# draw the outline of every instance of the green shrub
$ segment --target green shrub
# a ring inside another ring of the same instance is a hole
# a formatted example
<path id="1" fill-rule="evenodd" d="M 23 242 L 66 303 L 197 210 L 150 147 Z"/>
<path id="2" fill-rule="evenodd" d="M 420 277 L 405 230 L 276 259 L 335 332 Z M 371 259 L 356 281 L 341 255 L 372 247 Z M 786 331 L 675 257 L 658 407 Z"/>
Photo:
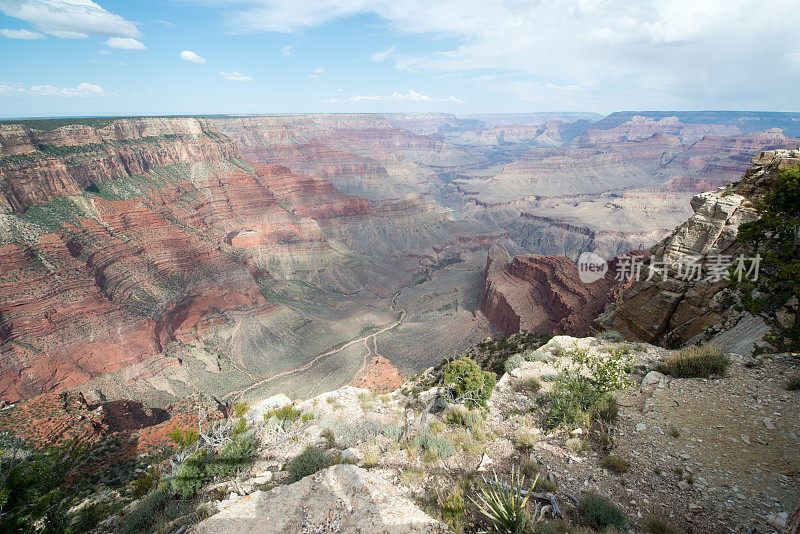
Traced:
<path id="1" fill-rule="evenodd" d="M 451 424 L 463 426 L 469 429 L 477 428 L 483 424 L 483 416 L 479 411 L 471 410 L 467 410 L 456 408 L 450 408 L 445 415 L 445 420 Z"/>
<path id="2" fill-rule="evenodd" d="M 206 468 L 206 462 L 208 458 L 208 453 L 203 450 L 198 450 L 191 455 L 184 463 L 177 468 L 175 473 L 169 478 L 169 482 L 172 492 L 184 498 L 189 498 L 195 495 L 199 491 L 207 477 Z"/>
<path id="3" fill-rule="evenodd" d="M 239 417 L 235 425 L 232 430 L 232 434 L 235 436 L 242 434 L 247 431 L 247 423 L 244 417 Z"/>
<path id="4" fill-rule="evenodd" d="M 130 494 L 135 498 L 139 499 L 151 491 L 156 482 L 156 478 L 153 473 L 148 473 L 132 481 L 129 485 Z"/>
<path id="5" fill-rule="evenodd" d="M 302 412 L 291 405 L 287 405 L 282 407 L 273 409 L 265 412 L 264 419 L 267 420 L 273 417 L 281 421 L 292 422 L 300 418 Z"/>
<path id="6" fill-rule="evenodd" d="M 609 423 L 613 422 L 617 419 L 619 411 L 619 407 L 615 398 L 609 395 L 602 398 L 592 407 L 591 412 L 592 419 L 595 420 L 599 419 L 605 422 Z"/>
<path id="7" fill-rule="evenodd" d="M 514 354 L 505 361 L 504 368 L 506 373 L 510 372 L 522 365 L 525 360 L 521 354 Z"/>
<path id="8" fill-rule="evenodd" d="M 233 413 L 234 417 L 243 417 L 246 415 L 250 408 L 248 404 L 244 402 L 237 402 L 233 408 Z"/>
<path id="9" fill-rule="evenodd" d="M 179 447 L 184 448 L 194 445 L 199 440 L 199 434 L 197 430 L 182 430 L 176 427 L 168 434 L 172 441 L 176 443 Z"/>
<path id="10" fill-rule="evenodd" d="M 142 499 L 138 503 L 124 519 L 124 525 L 123 532 L 126 534 L 137 534 L 141 532 L 149 530 L 155 520 L 159 510 L 170 498 L 169 494 L 165 491 L 161 489 L 156 489 L 149 493 Z"/>
<path id="11" fill-rule="evenodd" d="M 622 474 L 626 472 L 630 469 L 630 462 L 622 457 L 615 454 L 611 454 L 602 459 L 601 466 L 617 474 Z"/>
<path id="12" fill-rule="evenodd" d="M 800 297 L 800 241 L 797 236 L 800 225 L 800 164 L 790 168 L 780 169 L 771 189 L 763 198 L 755 199 L 753 203 L 759 217 L 752 221 L 740 225 L 737 237 L 748 256 L 760 256 L 759 269 L 752 274 L 747 270 L 753 268 L 753 262 L 744 262 L 734 261 L 730 271 L 732 285 L 738 292 L 742 307 L 749 312 L 762 318 L 771 329 L 764 339 L 777 348 L 779 352 L 797 352 L 800 345 L 800 309 L 791 303 Z"/>
<path id="13" fill-rule="evenodd" d="M 324 451 L 312 446 L 308 446 L 302 453 L 290 461 L 287 468 L 292 482 L 295 482 L 307 476 L 322 470 L 330 465 L 330 458 Z"/>
<path id="14" fill-rule="evenodd" d="M 800 390 L 800 374 L 797 374 L 788 378 L 786 384 L 786 389 L 790 391 L 796 391 Z"/>
<path id="15" fill-rule="evenodd" d="M 507 534 L 515 534 L 527 532 L 532 528 L 532 521 L 527 511 L 527 503 L 536 481 L 536 479 L 527 492 L 524 487 L 524 475 L 516 472 L 512 466 L 511 482 L 508 486 L 501 484 L 495 472 L 495 484 L 482 486 L 477 500 L 471 499 L 482 515 L 492 523 L 494 531 Z"/>
<path id="16" fill-rule="evenodd" d="M 231 440 L 214 458 L 207 461 L 206 473 L 212 478 L 232 476 L 250 467 L 256 454 L 255 442 L 252 433 L 246 433 L 235 435 Z"/>
<path id="17" fill-rule="evenodd" d="M 599 530 L 611 527 L 621 531 L 627 531 L 629 527 L 628 521 L 620 508 L 610 502 L 595 494 L 590 493 L 581 500 L 578 509 L 585 524 L 594 529 Z"/>
<path id="18" fill-rule="evenodd" d="M 387 425 L 383 429 L 383 435 L 387 438 L 393 441 L 399 441 L 402 436 L 403 431 L 402 427 L 398 425 L 391 424 Z"/>
<path id="19" fill-rule="evenodd" d="M 625 338 L 619 332 L 615 331 L 606 331 L 608 332 L 603 332 L 597 335 L 597 339 L 608 341 L 617 342 L 625 342 Z"/>
<path id="20" fill-rule="evenodd" d="M 412 447 L 421 447 L 427 452 L 435 454 L 436 458 L 446 458 L 455 453 L 455 447 L 449 439 L 442 436 L 436 436 L 426 433 L 424 433 L 414 438 L 411 443 Z"/>
<path id="21" fill-rule="evenodd" d="M 662 363 L 656 367 L 659 372 L 681 378 L 704 378 L 713 375 L 720 375 L 724 373 L 730 364 L 729 358 L 724 354 L 715 348 L 709 345 L 702 347 L 693 346 L 672 354 Z"/>
<path id="22" fill-rule="evenodd" d="M 496 383 L 496 376 L 493 372 L 483 371 L 475 361 L 466 356 L 448 363 L 443 372 L 443 384 L 449 391 L 454 398 L 462 400 L 469 407 L 484 406 L 489 398 Z"/>
<path id="23" fill-rule="evenodd" d="M 679 530 L 664 518 L 659 516 L 650 515 L 645 518 L 644 524 L 645 523 L 646 532 L 654 534 L 678 534 Z"/>
<path id="24" fill-rule="evenodd" d="M 592 353 L 587 350 L 574 349 L 566 354 L 567 361 L 559 364 L 560 372 L 550 393 L 543 398 L 542 403 L 547 406 L 544 423 L 545 427 L 550 429 L 562 426 L 573 426 L 583 424 L 586 420 L 586 412 L 601 401 L 609 397 L 611 392 L 630 386 L 632 383 L 628 376 L 630 362 L 626 354 L 617 349 L 613 350 L 606 356 Z"/>

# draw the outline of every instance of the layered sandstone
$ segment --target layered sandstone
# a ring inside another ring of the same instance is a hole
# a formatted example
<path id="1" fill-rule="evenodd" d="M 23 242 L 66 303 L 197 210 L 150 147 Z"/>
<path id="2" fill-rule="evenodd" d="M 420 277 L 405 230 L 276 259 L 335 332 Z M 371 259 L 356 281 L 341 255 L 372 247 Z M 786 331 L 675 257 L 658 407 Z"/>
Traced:
<path id="1" fill-rule="evenodd" d="M 160 166 L 203 161 L 219 161 L 237 156 L 236 149 L 231 141 L 219 135 L 214 126 L 203 119 L 185 118 L 134 118 L 118 120 L 107 126 L 97 129 L 83 125 L 72 125 L 49 131 L 38 131 L 18 125 L 0 125 L 0 203 L 0 211 L 22 212 L 32 206 L 66 195 L 78 194 L 86 188 L 121 176 L 140 175 Z"/>
<path id="2" fill-rule="evenodd" d="M 711 270 L 719 257 L 735 258 L 742 251 L 736 237 L 738 228 L 742 223 L 754 220 L 756 216 L 751 200 L 763 195 L 769 190 L 779 170 L 800 164 L 800 150 L 775 150 L 762 152 L 751 160 L 752 165 L 741 181 L 729 188 L 703 193 L 694 197 L 691 203 L 694 214 L 670 235 L 652 248 L 651 264 L 658 274 L 650 277 L 645 266 L 643 278 L 624 291 L 619 302 L 613 305 L 598 319 L 594 327 L 619 331 L 628 338 L 661 343 L 681 343 L 735 317 L 735 312 L 726 301 L 723 291 L 729 286 L 724 277 L 715 276 Z M 681 276 L 678 269 L 689 264 L 697 264 L 702 267 L 701 276 Z"/>

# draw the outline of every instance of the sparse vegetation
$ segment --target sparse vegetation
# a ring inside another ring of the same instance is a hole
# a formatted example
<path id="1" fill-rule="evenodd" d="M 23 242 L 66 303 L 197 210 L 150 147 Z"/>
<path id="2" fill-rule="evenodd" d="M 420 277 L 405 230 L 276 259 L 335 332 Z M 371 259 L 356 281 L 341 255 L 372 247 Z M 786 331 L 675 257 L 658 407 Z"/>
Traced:
<path id="1" fill-rule="evenodd" d="M 426 433 L 424 433 L 412 440 L 412 446 L 421 447 L 429 456 L 428 460 L 433 460 L 443 458 L 447 458 L 455 453 L 455 447 L 450 439 L 442 436 L 437 436 Z"/>
<path id="2" fill-rule="evenodd" d="M 607 423 L 613 423 L 617 419 L 619 412 L 619 407 L 618 403 L 614 397 L 609 395 L 601 398 L 591 409 L 591 416 L 593 420 L 600 420 Z"/>
<path id="3" fill-rule="evenodd" d="M 446 523 L 450 531 L 456 534 L 463 534 L 467 526 L 466 507 L 467 502 L 466 495 L 471 489 L 473 482 L 473 477 L 469 475 L 450 485 L 449 489 L 437 488 L 430 492 L 423 505 L 426 512 Z"/>
<path id="4" fill-rule="evenodd" d="M 679 530 L 675 527 L 667 520 L 660 516 L 649 515 L 645 517 L 644 524 L 646 532 L 654 534 L 678 534 Z"/>
<path id="5" fill-rule="evenodd" d="M 534 376 L 527 379 L 524 383 L 525 387 L 531 392 L 535 394 L 541 389 L 541 383 L 538 378 Z"/>
<path id="6" fill-rule="evenodd" d="M 800 391 L 800 374 L 796 374 L 788 378 L 786 382 L 786 389 L 790 391 Z"/>
<path id="7" fill-rule="evenodd" d="M 516 431 L 514 438 L 514 442 L 517 447 L 524 448 L 531 448 L 535 446 L 535 444 L 539 442 L 541 438 L 540 434 L 531 429 L 521 428 Z"/>
<path id="8" fill-rule="evenodd" d="M 714 375 L 722 375 L 730 365 L 730 361 L 728 357 L 714 347 L 706 345 L 702 347 L 693 346 L 672 354 L 662 363 L 656 367 L 659 372 L 681 378 L 705 378 Z"/>
<path id="9" fill-rule="evenodd" d="M 677 438 L 681 436 L 679 429 L 673 425 L 671 425 L 668 431 L 669 435 L 674 438 Z"/>
<path id="10" fill-rule="evenodd" d="M 298 481 L 306 476 L 313 474 L 329 466 L 330 464 L 330 457 L 323 451 L 313 446 L 307 446 L 303 452 L 290 461 L 287 467 L 292 482 Z"/>
<path id="11" fill-rule="evenodd" d="M 264 413 L 264 419 L 267 420 L 273 417 L 281 421 L 290 422 L 294 421 L 300 418 L 302 412 L 291 405 L 287 405 L 282 407 L 270 410 Z"/>
<path id="12" fill-rule="evenodd" d="M 507 374 L 522 365 L 525 360 L 521 354 L 518 353 L 513 355 L 507 359 L 504 365 L 504 369 Z"/>
<path id="13" fill-rule="evenodd" d="M 483 416 L 478 410 L 467 410 L 454 407 L 447 410 L 445 414 L 445 420 L 450 424 L 463 426 L 469 429 L 476 428 L 483 424 Z"/>
<path id="14" fill-rule="evenodd" d="M 615 331 L 606 331 L 608 332 L 603 332 L 597 335 L 597 339 L 608 341 L 617 342 L 625 342 L 625 338 L 619 332 Z"/>
<path id="15" fill-rule="evenodd" d="M 617 454 L 611 454 L 602 459 L 601 466 L 619 475 L 620 475 L 630 470 L 630 462 Z"/>
<path id="16" fill-rule="evenodd" d="M 627 531 L 630 525 L 621 509 L 607 500 L 595 494 L 591 493 L 581 499 L 578 509 L 583 523 L 594 529 L 599 530 L 612 527 L 620 531 Z"/>

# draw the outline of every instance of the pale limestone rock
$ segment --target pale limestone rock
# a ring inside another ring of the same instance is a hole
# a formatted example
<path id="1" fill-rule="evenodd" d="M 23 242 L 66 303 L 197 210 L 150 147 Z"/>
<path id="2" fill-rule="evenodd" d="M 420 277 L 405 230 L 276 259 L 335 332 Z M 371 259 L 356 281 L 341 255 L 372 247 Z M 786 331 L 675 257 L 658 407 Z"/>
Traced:
<path id="1" fill-rule="evenodd" d="M 493 464 L 493 460 L 485 453 L 483 453 L 481 461 L 478 467 L 477 466 L 477 471 L 482 472 L 487 471 L 489 467 Z"/>
<path id="2" fill-rule="evenodd" d="M 250 422 L 259 422 L 264 420 L 264 414 L 274 409 L 283 407 L 292 404 L 291 398 L 282 393 L 267 398 L 252 406 L 245 416 L 246 420 Z"/>
<path id="3" fill-rule="evenodd" d="M 362 462 L 364 458 L 364 453 L 360 449 L 353 447 L 344 450 L 341 455 L 342 461 L 347 463 L 358 464 Z"/>
<path id="4" fill-rule="evenodd" d="M 650 395 L 659 387 L 663 386 L 666 383 L 667 376 L 657 371 L 650 371 L 645 376 L 640 386 L 641 392 L 645 394 Z"/>
<path id="5" fill-rule="evenodd" d="M 400 534 L 446 532 L 446 527 L 424 513 L 389 482 L 384 474 L 378 471 L 367 471 L 352 465 L 340 464 L 311 475 L 291 485 L 277 488 L 267 492 L 257 491 L 249 496 L 229 503 L 218 513 L 200 523 L 195 529 L 196 534 L 237 534 L 243 532 L 251 534 L 281 534 L 293 532 L 314 532 L 319 531 Z"/>

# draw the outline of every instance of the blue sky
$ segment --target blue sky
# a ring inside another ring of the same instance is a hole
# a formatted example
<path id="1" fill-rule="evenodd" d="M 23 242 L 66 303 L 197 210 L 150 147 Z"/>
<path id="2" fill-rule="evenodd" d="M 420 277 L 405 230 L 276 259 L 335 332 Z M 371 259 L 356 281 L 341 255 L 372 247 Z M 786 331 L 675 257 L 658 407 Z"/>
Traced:
<path id="1" fill-rule="evenodd" d="M 800 32 L 796 31 L 795 0 L 427 0 L 176 0 L 172 1 L 0 0 L 0 117 L 84 115 L 440 111 L 460 114 L 562 110 L 608 112 L 624 109 L 736 109 L 800 111 Z"/>

